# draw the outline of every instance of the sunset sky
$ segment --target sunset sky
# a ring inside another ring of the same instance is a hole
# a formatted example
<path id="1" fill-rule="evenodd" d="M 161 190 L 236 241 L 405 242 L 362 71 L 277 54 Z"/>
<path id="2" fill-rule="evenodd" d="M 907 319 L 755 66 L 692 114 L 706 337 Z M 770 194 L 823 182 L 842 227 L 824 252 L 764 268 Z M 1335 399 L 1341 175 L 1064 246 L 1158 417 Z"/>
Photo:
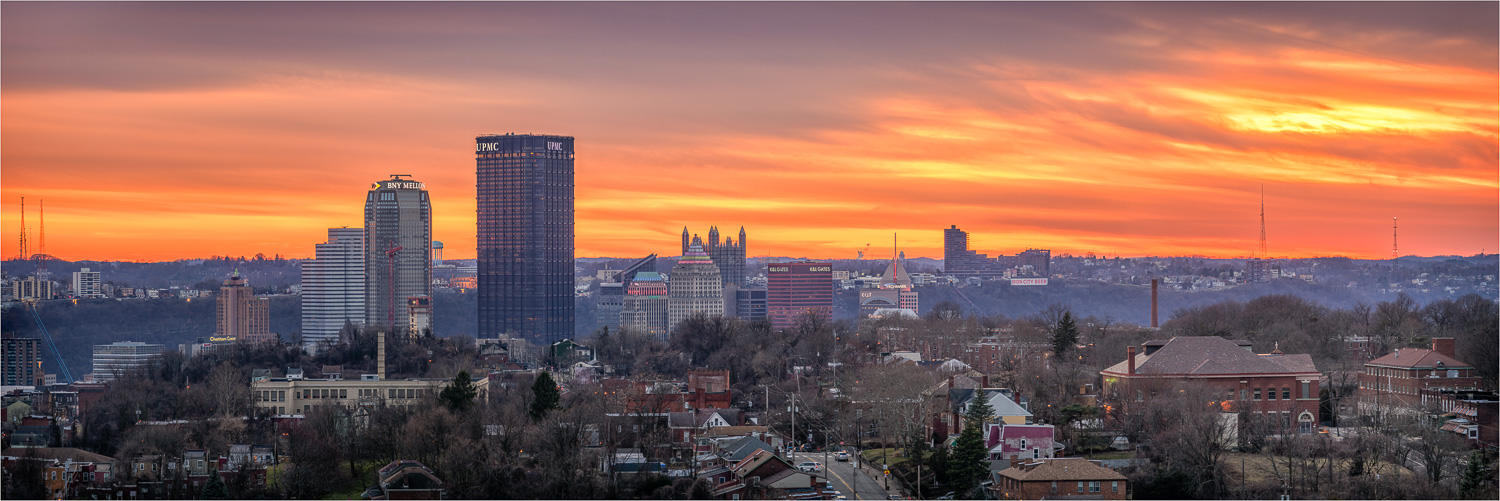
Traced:
<path id="1" fill-rule="evenodd" d="M 1257 248 L 1262 184 L 1271 256 L 1389 258 L 1392 217 L 1399 217 L 1402 255 L 1472 254 L 1500 249 L 1500 51 L 1500 7 L 1489 3 L 920 3 L 419 3 L 4 3 L 0 8 L 0 186 L 4 258 L 17 256 L 21 196 L 35 236 L 37 201 L 46 199 L 46 252 L 66 260 L 165 260 L 222 255 L 310 256 L 330 226 L 361 226 L 365 193 L 375 180 L 406 173 L 426 183 L 434 201 L 434 235 L 451 259 L 475 257 L 475 135 L 511 132 L 576 136 L 576 256 L 676 255 L 682 226 L 705 235 L 712 224 L 728 234 L 747 227 L 750 254 L 846 259 L 873 243 L 871 257 L 888 257 L 892 231 L 908 256 L 942 257 L 942 229 L 954 224 L 970 232 L 970 247 L 993 256 L 1039 247 L 1061 254 L 1250 256 Z"/>

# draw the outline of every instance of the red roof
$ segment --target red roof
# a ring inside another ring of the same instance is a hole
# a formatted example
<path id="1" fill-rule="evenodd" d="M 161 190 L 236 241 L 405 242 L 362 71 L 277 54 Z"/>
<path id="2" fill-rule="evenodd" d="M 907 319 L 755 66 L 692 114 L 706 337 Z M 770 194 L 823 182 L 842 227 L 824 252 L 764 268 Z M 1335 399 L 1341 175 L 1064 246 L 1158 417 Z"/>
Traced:
<path id="1" fill-rule="evenodd" d="M 1471 364 L 1457 360 L 1453 358 L 1429 349 L 1415 348 L 1403 348 L 1386 355 L 1367 362 L 1366 365 L 1372 365 L 1407 368 L 1437 368 L 1440 362 L 1445 369 L 1462 368 L 1473 368 Z"/>

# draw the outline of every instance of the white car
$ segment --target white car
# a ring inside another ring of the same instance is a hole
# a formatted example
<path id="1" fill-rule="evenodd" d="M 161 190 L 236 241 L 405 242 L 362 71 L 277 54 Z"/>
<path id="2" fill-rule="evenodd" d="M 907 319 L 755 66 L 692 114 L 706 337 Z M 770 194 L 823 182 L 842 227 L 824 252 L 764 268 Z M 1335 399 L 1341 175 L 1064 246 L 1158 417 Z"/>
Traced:
<path id="1" fill-rule="evenodd" d="M 823 470 L 823 465 L 814 461 L 804 461 L 796 465 L 796 468 L 801 471 L 808 472 L 819 472 Z"/>
<path id="2" fill-rule="evenodd" d="M 846 462 L 850 460 L 850 456 L 849 456 L 848 452 L 840 451 L 835 457 L 837 461 Z"/>

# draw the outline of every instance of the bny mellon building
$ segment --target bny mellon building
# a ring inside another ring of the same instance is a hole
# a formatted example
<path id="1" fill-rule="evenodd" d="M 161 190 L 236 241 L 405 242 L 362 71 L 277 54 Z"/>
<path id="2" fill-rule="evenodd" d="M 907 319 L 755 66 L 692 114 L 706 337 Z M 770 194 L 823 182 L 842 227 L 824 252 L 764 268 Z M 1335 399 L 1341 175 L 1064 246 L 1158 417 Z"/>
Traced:
<path id="1" fill-rule="evenodd" d="M 574 138 L 568 136 L 507 134 L 476 137 L 478 317 L 478 338 L 493 338 L 509 334 L 544 346 L 573 336 L 574 320 L 573 276 L 574 232 Z"/>
<path id="2" fill-rule="evenodd" d="M 392 175 L 390 180 L 377 181 L 367 195 L 364 235 L 365 251 L 365 326 L 404 329 L 410 324 L 409 299 L 419 297 L 430 297 L 432 276 L 431 244 L 432 240 L 431 209 L 428 193 L 423 183 L 408 179 L 402 179 L 403 175 Z"/>

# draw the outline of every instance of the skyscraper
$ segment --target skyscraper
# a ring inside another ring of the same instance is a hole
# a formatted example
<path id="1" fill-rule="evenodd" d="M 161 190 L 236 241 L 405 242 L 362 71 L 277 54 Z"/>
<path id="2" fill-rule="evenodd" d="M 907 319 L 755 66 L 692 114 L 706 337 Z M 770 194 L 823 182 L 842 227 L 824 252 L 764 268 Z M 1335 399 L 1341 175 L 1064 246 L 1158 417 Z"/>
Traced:
<path id="1" fill-rule="evenodd" d="M 707 242 L 702 242 L 703 249 L 720 270 L 721 282 L 724 286 L 745 284 L 746 240 L 745 228 L 741 227 L 739 233 L 739 239 L 737 243 L 733 238 L 725 237 L 721 242 L 717 227 L 711 227 L 709 233 Z M 682 255 L 686 255 L 690 245 L 689 230 L 684 226 L 682 237 Z"/>
<path id="2" fill-rule="evenodd" d="M 720 270 L 704 250 L 700 239 L 695 238 L 688 250 L 674 267 L 670 275 L 669 288 L 670 301 L 669 306 L 668 334 L 684 320 L 695 313 L 703 313 L 709 316 L 722 315 L 724 310 L 723 293 Z"/>
<path id="3" fill-rule="evenodd" d="M 812 313 L 828 321 L 832 321 L 833 285 L 831 263 L 800 262 L 770 264 L 767 269 L 767 314 L 774 329 L 786 329 L 796 325 L 798 317 L 806 313 Z"/>
<path id="4" fill-rule="evenodd" d="M 315 244 L 315 259 L 303 261 L 301 274 L 302 336 L 304 347 L 314 349 L 322 343 L 337 342 L 339 331 L 348 323 L 363 325 L 366 316 L 365 295 L 365 263 L 364 228 L 329 228 L 326 243 Z"/>
<path id="5" fill-rule="evenodd" d="M 668 285 L 656 271 L 639 272 L 629 285 L 622 303 L 620 315 L 620 327 L 655 335 L 665 340 L 667 332 L 669 294 Z"/>
<path id="6" fill-rule="evenodd" d="M 40 339 L 15 337 L 13 332 L 5 332 L 0 342 L 0 356 L 3 356 L 3 371 L 0 371 L 0 385 L 11 386 L 41 386 L 37 383 L 43 376 Z"/>
<path id="7" fill-rule="evenodd" d="M 408 179 L 400 179 L 406 175 L 392 175 L 390 180 L 377 181 L 367 195 L 364 232 L 365 254 L 365 325 L 404 329 L 411 323 L 406 305 L 410 297 L 430 297 L 432 275 L 431 244 L 432 240 L 431 209 L 428 193 L 423 183 Z"/>
<path id="8" fill-rule="evenodd" d="M 263 341 L 269 337 L 269 299 L 256 297 L 247 281 L 237 271 L 222 283 L 216 302 L 216 332 L 212 339 L 216 341 L 229 341 L 242 340 L 254 342 Z"/>
<path id="9" fill-rule="evenodd" d="M 476 137 L 476 160 L 478 231 L 478 337 L 495 338 L 504 335 L 523 337 L 534 343 L 548 345 L 573 335 L 574 321 L 573 277 L 574 229 L 574 138 L 567 136 L 505 134 Z"/>

